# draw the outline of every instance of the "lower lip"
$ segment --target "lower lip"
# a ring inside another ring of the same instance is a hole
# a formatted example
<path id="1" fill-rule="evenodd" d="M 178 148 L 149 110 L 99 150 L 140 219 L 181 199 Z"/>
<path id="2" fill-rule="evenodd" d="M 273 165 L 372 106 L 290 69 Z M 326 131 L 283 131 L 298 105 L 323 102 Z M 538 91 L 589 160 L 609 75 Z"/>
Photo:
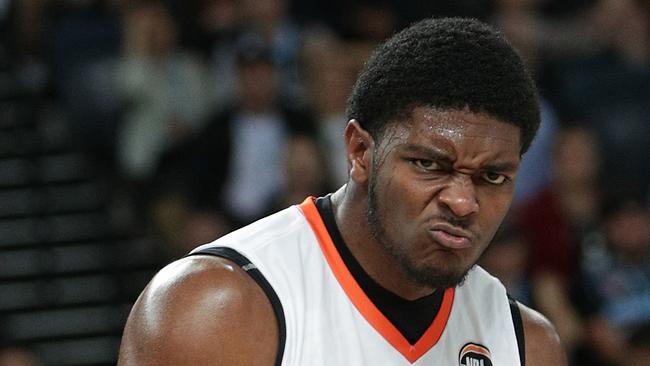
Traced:
<path id="1" fill-rule="evenodd" d="M 471 247 L 471 243 L 469 239 L 465 237 L 453 235 L 441 230 L 431 230 L 430 232 L 434 240 L 439 244 L 447 248 L 452 249 L 465 249 Z"/>

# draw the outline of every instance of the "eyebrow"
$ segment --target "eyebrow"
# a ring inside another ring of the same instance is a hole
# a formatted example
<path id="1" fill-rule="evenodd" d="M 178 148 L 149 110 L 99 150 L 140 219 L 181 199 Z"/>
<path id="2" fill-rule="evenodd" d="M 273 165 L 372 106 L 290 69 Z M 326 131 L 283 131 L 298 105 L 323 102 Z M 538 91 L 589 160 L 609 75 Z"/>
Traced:
<path id="1" fill-rule="evenodd" d="M 513 172 L 517 170 L 519 164 L 507 161 L 500 162 L 496 161 L 498 162 L 494 162 L 483 165 L 482 169 L 485 170 L 489 171 L 502 172 Z"/>
<path id="2" fill-rule="evenodd" d="M 413 144 L 403 144 L 397 148 L 406 152 L 416 153 L 422 155 L 423 155 L 432 160 L 439 161 L 452 161 L 451 155 L 441 150 L 421 145 Z"/>
<path id="3" fill-rule="evenodd" d="M 452 162 L 453 160 L 450 154 L 442 150 L 416 144 L 405 144 L 398 147 L 401 151 L 416 153 L 424 156 L 429 159 L 436 161 L 443 161 Z M 517 170 L 520 163 L 508 161 L 496 161 L 494 162 L 490 162 L 482 166 L 481 165 L 481 170 L 495 171 L 500 172 L 513 172 Z"/>

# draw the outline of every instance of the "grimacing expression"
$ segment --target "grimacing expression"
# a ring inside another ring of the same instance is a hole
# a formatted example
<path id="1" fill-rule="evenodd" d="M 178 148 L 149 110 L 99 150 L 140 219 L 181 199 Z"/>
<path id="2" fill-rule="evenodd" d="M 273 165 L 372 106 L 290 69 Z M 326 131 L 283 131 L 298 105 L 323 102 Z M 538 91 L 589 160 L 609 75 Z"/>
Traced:
<path id="1" fill-rule="evenodd" d="M 486 115 L 466 111 L 442 110 L 426 107 L 416 107 L 408 120 L 390 124 L 379 140 L 375 142 L 368 185 L 368 206 L 367 217 L 373 235 L 397 261 L 405 273 L 416 283 L 434 288 L 452 287 L 462 282 L 470 268 L 474 265 L 491 240 L 509 208 L 512 199 L 515 177 L 520 161 L 520 130 L 517 126 L 497 120 Z"/>

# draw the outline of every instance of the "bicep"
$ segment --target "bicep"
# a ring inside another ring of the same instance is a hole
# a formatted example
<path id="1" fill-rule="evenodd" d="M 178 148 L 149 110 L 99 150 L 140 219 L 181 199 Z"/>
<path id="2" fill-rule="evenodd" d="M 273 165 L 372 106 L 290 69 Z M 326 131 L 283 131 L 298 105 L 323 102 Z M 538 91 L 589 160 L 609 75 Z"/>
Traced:
<path id="1" fill-rule="evenodd" d="M 561 343 L 558 335 L 553 326 L 548 319 L 541 314 L 519 303 L 523 326 L 525 341 L 525 358 L 526 366 L 545 366 L 549 365 L 558 366 L 567 366 L 567 361 L 565 351 Z"/>
<path id="2" fill-rule="evenodd" d="M 272 307 L 261 289 L 243 270 L 225 260 L 216 258 L 188 258 L 171 264 L 156 275 L 135 304 L 126 325 L 120 352 L 119 364 L 124 366 L 137 365 L 272 365 L 277 348 L 278 331 Z"/>

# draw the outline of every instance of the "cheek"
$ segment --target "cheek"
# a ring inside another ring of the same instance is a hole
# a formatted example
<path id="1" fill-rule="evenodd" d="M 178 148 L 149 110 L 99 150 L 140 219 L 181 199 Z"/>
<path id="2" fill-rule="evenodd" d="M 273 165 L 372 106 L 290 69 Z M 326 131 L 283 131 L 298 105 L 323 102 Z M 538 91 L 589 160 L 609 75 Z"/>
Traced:
<path id="1" fill-rule="evenodd" d="M 506 215 L 510 207 L 513 193 L 511 189 L 506 190 L 505 187 L 502 191 L 486 189 L 484 192 L 479 192 L 479 201 L 481 217 L 488 222 L 495 222 L 500 223 Z"/>
<path id="2" fill-rule="evenodd" d="M 377 212 L 386 235 L 394 242 L 411 243 L 416 229 L 419 202 L 417 191 L 407 184 L 404 178 L 396 174 L 376 182 L 375 191 L 377 203 Z"/>
<path id="3" fill-rule="evenodd" d="M 383 203 L 384 207 L 389 211 L 389 216 L 400 223 L 394 223 L 400 225 L 404 229 L 416 224 L 421 220 L 417 219 L 426 212 L 429 205 L 433 190 L 431 183 L 423 184 L 408 178 L 406 174 L 400 174 L 397 171 L 385 185 L 386 198 Z"/>
<path id="4" fill-rule="evenodd" d="M 490 227 L 494 226 L 496 229 L 505 217 L 509 209 L 509 205 L 505 204 L 492 203 L 492 204 L 485 205 L 480 207 L 483 213 L 482 218 L 483 222 Z"/>

